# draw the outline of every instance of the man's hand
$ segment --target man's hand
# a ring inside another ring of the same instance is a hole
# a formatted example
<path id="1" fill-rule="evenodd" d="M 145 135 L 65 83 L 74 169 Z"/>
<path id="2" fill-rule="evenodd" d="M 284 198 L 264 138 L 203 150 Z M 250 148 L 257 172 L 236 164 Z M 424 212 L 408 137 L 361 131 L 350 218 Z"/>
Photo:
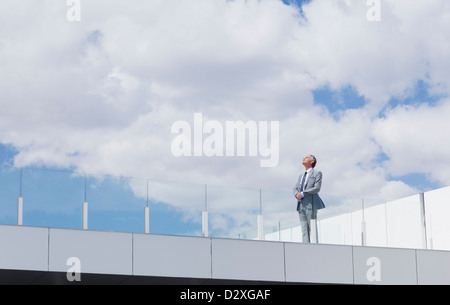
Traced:
<path id="1" fill-rule="evenodd" d="M 303 197 L 300 191 L 296 196 L 297 200 L 300 202 L 301 201 Z"/>

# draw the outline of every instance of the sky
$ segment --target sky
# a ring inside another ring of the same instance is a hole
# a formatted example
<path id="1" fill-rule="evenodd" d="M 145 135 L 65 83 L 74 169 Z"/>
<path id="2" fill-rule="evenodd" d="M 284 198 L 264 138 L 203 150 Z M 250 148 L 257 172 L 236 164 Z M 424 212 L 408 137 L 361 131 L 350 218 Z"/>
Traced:
<path id="1" fill-rule="evenodd" d="M 0 7 L 0 164 L 6 166 L 68 170 L 87 174 L 143 178 L 200 185 L 290 191 L 302 171 L 301 158 L 312 153 L 318 158 L 317 169 L 324 173 L 322 193 L 327 195 L 394 199 L 450 185 L 450 135 L 446 130 L 450 113 L 450 3 L 446 0 L 379 0 L 379 21 L 369 20 L 368 13 L 374 7 L 365 1 L 339 0 L 282 1 L 278 0 L 201 0 L 191 1 L 169 0 L 135 0 L 131 1 L 81 0 L 79 8 L 57 0 L 3 0 Z M 259 156 L 175 156 L 170 149 L 176 135 L 170 131 L 176 121 L 186 121 L 194 126 L 194 113 L 202 113 L 203 122 L 214 121 L 225 126 L 227 121 L 260 122 L 279 122 L 279 162 L 274 167 L 261 167 Z"/>

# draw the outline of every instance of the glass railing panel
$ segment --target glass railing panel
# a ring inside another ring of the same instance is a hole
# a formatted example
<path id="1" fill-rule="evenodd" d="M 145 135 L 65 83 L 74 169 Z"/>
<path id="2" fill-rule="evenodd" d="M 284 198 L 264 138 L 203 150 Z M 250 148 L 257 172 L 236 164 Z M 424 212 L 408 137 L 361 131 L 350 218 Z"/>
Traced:
<path id="1" fill-rule="evenodd" d="M 357 245 L 361 246 L 365 244 L 364 226 L 363 217 L 363 209 L 361 208 L 351 213 L 352 229 L 351 227 L 352 233 L 352 245 Z"/>
<path id="2" fill-rule="evenodd" d="M 352 220 L 351 213 L 342 214 L 319 220 L 318 227 L 319 238 L 319 242 L 325 244 L 348 245 L 353 245 L 352 226 Z"/>
<path id="3" fill-rule="evenodd" d="M 385 200 L 378 198 L 363 198 L 363 214 L 365 234 L 363 238 L 366 246 L 372 246 L 387 247 L 387 226 L 386 209 Z"/>
<path id="4" fill-rule="evenodd" d="M 318 223 L 319 243 L 347 245 L 361 245 L 362 211 L 362 198 L 354 197 L 331 196 L 325 194 L 321 196 L 327 208 L 319 211 L 318 216 Z"/>
<path id="5" fill-rule="evenodd" d="M 420 198 L 419 194 L 412 196 L 397 200 L 386 202 L 387 236 L 387 247 L 412 248 L 420 249 L 423 248 L 422 238 L 423 230 L 422 232 L 421 221 Z"/>
<path id="6" fill-rule="evenodd" d="M 443 250 L 450 251 L 450 187 L 440 189 L 431 191 L 424 193 L 425 206 L 427 241 L 428 249 Z"/>
<path id="7" fill-rule="evenodd" d="M 280 241 L 280 233 L 281 229 L 280 222 L 272 222 L 269 224 L 268 225 L 265 221 L 264 226 L 264 240 L 269 241 Z"/>
<path id="8" fill-rule="evenodd" d="M 264 229 L 264 240 L 269 241 L 294 242 L 301 242 L 301 232 L 299 224 L 295 224 L 288 222 L 284 223 L 280 221 L 279 223 L 273 222 L 270 224 L 265 224 Z"/>
<path id="9" fill-rule="evenodd" d="M 80 229 L 82 226 L 82 205 L 84 194 L 84 177 L 70 172 L 63 171 L 32 169 L 26 168 L 22 170 L 23 216 L 23 225 L 36 226 Z"/>
<path id="10" fill-rule="evenodd" d="M 197 236 L 202 236 L 202 213 L 205 209 L 205 186 L 198 184 L 171 182 L 164 181 L 148 180 L 148 202 L 150 217 L 150 233 L 159 234 Z"/>
<path id="11" fill-rule="evenodd" d="M 119 177 L 105 176 L 88 175 L 86 187 L 86 199 L 88 203 L 88 229 L 93 230 L 131 232 L 144 233 L 144 208 L 146 204 L 146 193 L 147 187 L 145 179 L 136 179 Z"/>
<path id="12" fill-rule="evenodd" d="M 302 240 L 302 234 L 301 229 L 299 224 L 299 220 L 297 220 L 295 224 L 289 221 L 285 222 L 281 222 L 280 224 L 279 241 L 286 242 L 301 242 Z"/>
<path id="13" fill-rule="evenodd" d="M 297 201 L 294 197 L 292 191 L 266 190 L 261 190 L 261 196 L 264 225 L 264 240 L 285 241 L 287 242 L 301 238 L 301 232 L 299 236 L 295 236 L 295 232 L 291 229 L 299 225 L 299 221 L 298 212 L 296 211 Z"/>
<path id="14" fill-rule="evenodd" d="M 386 205 L 384 204 L 380 204 L 368 207 L 365 207 L 364 211 L 365 233 L 365 245 L 370 246 L 387 247 L 387 226 L 386 209 Z"/>
<path id="15" fill-rule="evenodd" d="M 209 232 L 211 237 L 237 237 L 243 239 L 256 239 L 258 236 L 258 230 L 257 219 L 260 212 L 260 191 L 255 189 L 238 188 L 219 186 L 214 186 L 208 185 L 207 190 L 207 195 L 209 222 Z"/>
<path id="16" fill-rule="evenodd" d="M 359 198 L 355 198 L 321 195 L 326 207 L 325 209 L 318 211 L 318 222 L 317 226 L 319 243 L 340 244 L 361 244 L 362 212 L 362 200 Z M 297 201 L 293 196 L 292 192 L 276 191 L 267 191 L 263 190 L 262 195 L 264 222 L 264 234 L 266 240 L 301 242 L 302 238 L 302 234 L 298 212 L 296 211 Z"/>
<path id="17" fill-rule="evenodd" d="M 9 167 L 1 167 L 0 170 L 0 224 L 17 224 L 17 200 L 20 194 L 20 169 Z"/>
<path id="18" fill-rule="evenodd" d="M 202 236 L 202 212 L 208 210 L 208 236 L 247 239 L 258 239 L 260 235 L 258 220 L 263 220 L 263 230 L 262 239 L 286 242 L 301 242 L 301 229 L 295 200 L 291 191 L 277 191 L 204 185 L 119 177 L 83 175 L 65 171 L 34 169 L 21 169 L 2 167 L 0 171 L 0 224 L 17 224 L 17 199 L 21 194 L 23 198 L 23 225 L 82 229 L 82 203 L 86 200 L 88 204 L 88 229 L 130 232 L 144 232 L 145 208 L 148 208 L 150 233 L 159 234 Z M 326 244 L 357 245 L 410 248 L 424 248 L 426 244 L 431 249 L 450 250 L 450 239 L 446 233 L 450 231 L 450 220 L 449 187 L 424 193 L 426 232 L 423 223 L 421 196 L 417 195 L 388 202 L 378 199 L 340 197 L 320 194 L 327 208 L 318 212 L 318 233 L 319 243 Z"/>

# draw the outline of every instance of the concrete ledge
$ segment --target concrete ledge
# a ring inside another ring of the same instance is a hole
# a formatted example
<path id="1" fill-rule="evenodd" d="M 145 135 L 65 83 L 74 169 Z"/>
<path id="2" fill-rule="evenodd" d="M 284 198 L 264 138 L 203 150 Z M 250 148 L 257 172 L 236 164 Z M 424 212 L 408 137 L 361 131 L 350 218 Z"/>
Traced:
<path id="1" fill-rule="evenodd" d="M 212 239 L 212 279 L 219 279 L 248 280 L 273 281 L 277 281 L 281 282 L 285 281 L 284 260 L 284 243 L 256 241 L 224 239 Z"/>
<path id="2" fill-rule="evenodd" d="M 396 285 L 417 285 L 417 278 L 415 252 L 417 250 L 405 249 L 384 248 L 372 247 L 353 247 L 353 260 L 354 264 L 353 268 L 354 272 L 354 284 L 373 284 Z"/>
<path id="3" fill-rule="evenodd" d="M 441 251 L 434 251 L 416 250 L 417 260 L 418 285 L 448 285 L 450 282 L 450 256 L 449 252 Z"/>
<path id="4" fill-rule="evenodd" d="M 49 271 L 62 272 L 67 272 L 71 265 L 68 265 L 68 259 L 74 257 L 80 260 L 82 272 L 98 274 L 107 274 L 128 275 L 132 275 L 132 234 L 126 233 L 110 232 L 90 231 L 57 229 L 50 229 L 49 260 Z"/>
<path id="5" fill-rule="evenodd" d="M 49 228 L 44 228 L 9 226 L 0 225 L 0 269 L 16 269 L 34 271 L 48 271 L 48 252 Z"/>
<path id="6" fill-rule="evenodd" d="M 286 282 L 293 282 L 326 283 L 353 284 L 353 261 L 352 248 L 332 245 L 323 245 L 319 247 L 316 245 L 307 244 L 285 243 L 285 250 L 286 274 Z"/>
<path id="7" fill-rule="evenodd" d="M 134 234 L 133 249 L 133 274 L 140 276 L 186 277 L 187 278 L 211 278 L 211 240 L 207 238 L 191 237 L 169 236 L 138 234 Z"/>
<path id="8" fill-rule="evenodd" d="M 345 284 L 435 284 L 450 285 L 450 252 L 406 249 L 292 243 L 211 238 L 174 236 L 45 228 L 7 225 L 0 225 L 0 284 L 80 284 L 75 282 L 69 282 L 66 276 L 71 266 L 67 264 L 69 258 L 74 257 L 79 258 L 82 284 L 215 284 L 226 283 L 247 284 L 251 283 L 282 284 L 308 283 Z"/>

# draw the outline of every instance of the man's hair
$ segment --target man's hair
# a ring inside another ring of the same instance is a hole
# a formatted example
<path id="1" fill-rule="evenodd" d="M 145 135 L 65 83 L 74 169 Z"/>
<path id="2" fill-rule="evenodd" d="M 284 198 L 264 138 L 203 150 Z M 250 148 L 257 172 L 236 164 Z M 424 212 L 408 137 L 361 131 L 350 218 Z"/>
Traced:
<path id="1" fill-rule="evenodd" d="M 311 164 L 312 168 L 316 168 L 315 167 L 317 163 L 317 160 L 315 156 L 314 155 L 310 155 L 310 156 L 313 161 L 312 166 Z"/>

